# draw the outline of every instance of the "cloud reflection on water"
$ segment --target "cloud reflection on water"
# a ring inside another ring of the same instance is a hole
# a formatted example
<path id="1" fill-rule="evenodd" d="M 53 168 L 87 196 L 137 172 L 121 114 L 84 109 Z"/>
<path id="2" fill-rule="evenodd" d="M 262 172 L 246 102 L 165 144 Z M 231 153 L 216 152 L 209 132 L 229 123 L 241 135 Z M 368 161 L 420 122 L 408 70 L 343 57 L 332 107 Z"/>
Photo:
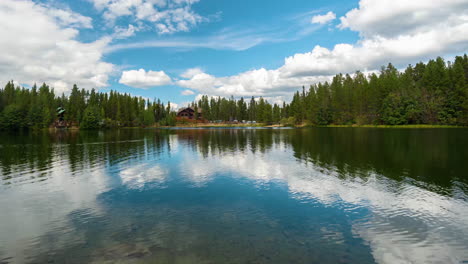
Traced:
<path id="1" fill-rule="evenodd" d="M 86 238 L 69 222 L 74 218 L 84 218 L 115 217 L 116 211 L 108 212 L 111 208 L 100 199 L 118 188 L 133 190 L 165 187 L 178 180 L 189 183 L 191 188 L 205 190 L 220 177 L 248 180 L 259 191 L 274 184 L 286 187 L 290 196 L 302 203 L 318 202 L 327 207 L 340 209 L 345 215 L 361 214 L 364 210 L 366 217 L 351 220 L 353 234 L 366 240 L 372 249 L 373 256 L 378 263 L 449 263 L 467 260 L 468 230 L 468 207 L 465 194 L 453 187 L 455 195 L 445 195 L 423 188 L 413 179 L 396 180 L 374 170 L 364 171 L 360 168 L 344 172 L 336 166 L 297 155 L 297 150 L 290 142 L 290 132 L 268 132 L 234 130 L 229 132 L 215 131 L 181 131 L 168 134 L 149 132 L 144 135 L 144 140 L 116 141 L 112 144 L 100 144 L 60 145 L 51 151 L 50 165 L 25 171 L 26 163 L 15 163 L 8 168 L 9 174 L 2 168 L 2 176 L 15 175 L 12 179 L 4 177 L 11 185 L 3 185 L 0 190 L 0 208 L 9 213 L 2 217 L 0 236 L 13 238 L 2 244 L 0 250 L 14 256 L 15 262 L 23 262 L 22 255 L 33 248 L 44 253 L 55 248 L 59 248 L 85 242 Z M 337 243 L 343 240 L 343 234 L 331 227 L 322 227 L 321 232 Z M 39 239 L 51 233 L 62 234 L 62 239 L 51 245 L 41 245 Z M 161 221 L 157 233 L 165 235 L 172 229 L 178 230 L 168 217 L 166 222 Z M 198 230 L 190 229 L 187 223 L 185 233 L 192 232 L 192 241 L 204 235 Z M 259 219 L 266 216 L 259 214 Z"/>
<path id="2" fill-rule="evenodd" d="M 272 181 L 286 184 L 292 196 L 300 200 L 307 199 L 315 199 L 328 206 L 338 206 L 351 211 L 362 208 L 370 210 L 370 218 L 362 219 L 353 224 L 353 231 L 359 236 L 367 240 L 372 248 L 375 260 L 379 263 L 456 263 L 468 259 L 468 230 L 465 225 L 468 221 L 468 205 L 465 201 L 441 195 L 413 185 L 406 181 L 399 182 L 374 173 L 364 180 L 358 177 L 341 177 L 335 170 L 325 169 L 314 164 L 294 159 L 293 150 L 282 143 L 272 145 L 266 153 L 254 153 L 250 147 L 242 151 L 234 151 L 221 153 L 210 153 L 205 157 L 198 153 L 190 157 L 191 162 L 184 163 L 181 168 L 188 180 L 198 184 L 202 183 L 206 184 L 220 174 L 229 174 L 234 177 L 244 177 L 250 179 L 259 186 Z M 415 231 L 412 225 L 419 227 Z"/>

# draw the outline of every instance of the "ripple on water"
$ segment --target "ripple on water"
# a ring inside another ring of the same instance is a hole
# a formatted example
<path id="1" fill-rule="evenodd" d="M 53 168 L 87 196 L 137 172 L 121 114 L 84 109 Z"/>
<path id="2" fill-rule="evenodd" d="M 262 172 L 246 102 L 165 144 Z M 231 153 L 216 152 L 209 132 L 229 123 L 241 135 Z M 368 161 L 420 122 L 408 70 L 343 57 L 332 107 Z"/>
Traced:
<path id="1" fill-rule="evenodd" d="M 408 162 L 399 171 L 384 167 L 390 162 L 401 159 L 392 157 L 393 151 L 384 153 L 385 161 L 360 152 L 348 155 L 356 144 L 372 151 L 366 140 L 354 142 L 356 136 L 327 134 L 320 136 L 321 131 L 295 130 L 274 131 L 264 130 L 219 130 L 172 131 L 166 135 L 162 131 L 123 132 L 116 137 L 111 130 L 91 140 L 83 136 L 68 144 L 45 144 L 46 148 L 29 145 L 9 149 L 25 149 L 25 157 L 17 156 L 13 159 L 0 159 L 1 174 L 0 205 L 3 213 L 0 225 L 0 262 L 71 263 L 150 263 L 156 259 L 161 263 L 456 263 L 467 260 L 468 230 L 468 207 L 465 182 L 455 177 L 445 185 L 421 180 L 420 173 L 427 163 L 420 162 L 417 177 Z M 402 146 L 419 139 L 405 140 Z M 442 149 L 437 157 L 444 158 Z M 392 136 L 392 142 L 399 141 Z"/>

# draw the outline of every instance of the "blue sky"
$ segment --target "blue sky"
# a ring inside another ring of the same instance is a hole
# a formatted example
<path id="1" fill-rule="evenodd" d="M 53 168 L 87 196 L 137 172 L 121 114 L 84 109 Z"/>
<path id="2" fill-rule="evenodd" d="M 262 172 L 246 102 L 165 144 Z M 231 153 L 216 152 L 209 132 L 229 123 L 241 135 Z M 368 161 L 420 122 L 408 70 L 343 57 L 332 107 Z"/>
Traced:
<path id="1" fill-rule="evenodd" d="M 150 98 L 157 97 L 181 106 L 201 95 L 246 97 L 261 96 L 275 102 L 289 99 L 294 91 L 314 83 L 328 80 L 336 73 L 352 73 L 357 70 L 372 72 L 391 61 L 399 67 L 438 56 L 450 58 L 468 51 L 468 0 L 448 0 L 438 4 L 433 1 L 414 0 L 410 3 L 400 0 L 313 1 L 309 0 L 240 0 L 236 1 L 206 0 L 3 0 L 0 4 L 0 33 L 7 37 L 0 41 L 0 81 L 13 79 L 26 86 L 36 82 L 48 82 L 59 92 L 69 92 L 73 82 L 86 89 L 97 88 L 102 91 L 116 90 Z M 10 41 L 17 36 L 22 40 Z"/>
<path id="2" fill-rule="evenodd" d="M 354 6 L 353 1 L 337 1 L 333 3 L 329 1 L 308 1 L 300 0 L 290 1 L 286 6 L 282 0 L 272 1 L 220 1 L 202 1 L 193 5 L 194 12 L 206 17 L 212 17 L 209 21 L 201 23 L 189 32 L 179 32 L 169 35 L 159 35 L 152 32 L 143 32 L 132 39 L 137 41 L 168 40 L 180 38 L 195 40 L 214 37 L 219 34 L 233 34 L 238 38 L 244 38 L 245 44 L 239 44 L 238 50 L 223 48 L 199 48 L 195 49 L 171 47 L 161 48 L 140 48 L 119 50 L 105 55 L 108 61 L 118 65 L 124 65 L 128 69 L 164 70 L 169 76 L 178 76 L 188 69 L 193 68 L 199 68 L 216 76 L 227 76 L 236 74 L 244 71 L 263 67 L 269 69 L 280 67 L 284 63 L 284 58 L 294 53 L 310 51 L 312 46 L 319 45 L 331 47 L 339 41 L 356 41 L 359 35 L 355 32 L 340 32 L 341 37 L 333 36 L 336 29 L 327 25 L 313 25 L 310 21 L 314 14 L 326 13 L 330 10 L 336 10 L 342 13 Z M 149 97 L 157 96 L 166 101 L 181 102 L 194 100 L 195 95 L 183 96 L 181 92 L 188 89 L 176 85 L 156 87 L 144 90 L 117 83 L 120 76 L 116 76 L 111 82 L 111 88 L 125 92 L 127 91 Z M 248 48 L 257 36 L 267 38 L 264 43 Z M 125 18 L 120 21 L 121 26 L 128 25 L 129 19 Z M 131 39 L 126 39 L 120 43 L 133 43 Z M 304 35 L 300 35 L 302 31 L 308 31 Z M 358 4 L 355 0 L 354 7 Z"/>

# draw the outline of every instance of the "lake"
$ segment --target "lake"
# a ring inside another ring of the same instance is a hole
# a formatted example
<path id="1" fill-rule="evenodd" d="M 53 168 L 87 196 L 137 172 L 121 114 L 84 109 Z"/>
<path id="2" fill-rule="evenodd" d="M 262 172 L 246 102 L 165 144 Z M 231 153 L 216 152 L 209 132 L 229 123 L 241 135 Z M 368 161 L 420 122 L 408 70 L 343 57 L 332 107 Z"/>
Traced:
<path id="1" fill-rule="evenodd" d="M 468 263 L 468 129 L 385 129 L 363 128 L 312 128 L 308 129 L 123 129 L 112 131 L 70 131 L 0 134 L 0 263 L 361 263 Z"/>

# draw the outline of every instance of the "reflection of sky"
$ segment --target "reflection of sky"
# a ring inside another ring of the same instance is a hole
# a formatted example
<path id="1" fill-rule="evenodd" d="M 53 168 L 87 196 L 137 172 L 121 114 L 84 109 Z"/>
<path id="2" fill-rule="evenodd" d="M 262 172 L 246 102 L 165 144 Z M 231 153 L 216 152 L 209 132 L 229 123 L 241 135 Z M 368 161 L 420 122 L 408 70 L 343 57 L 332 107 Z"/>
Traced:
<path id="1" fill-rule="evenodd" d="M 270 149 L 254 152 L 249 145 L 242 151 L 235 149 L 221 151 L 211 145 L 207 155 L 203 155 L 197 141 L 190 141 L 175 135 L 169 135 L 167 144 L 160 149 L 154 149 L 150 140 L 144 140 L 144 153 L 140 152 L 121 160 L 115 164 L 97 161 L 82 161 L 79 173 L 70 171 L 70 165 L 64 157 L 54 156 L 53 166 L 44 171 L 45 181 L 28 179 L 38 173 L 27 173 L 21 177 L 26 182 L 0 188 L 0 206 L 3 212 L 0 233 L 0 251 L 9 252 L 18 262 L 22 262 L 23 253 L 31 248 L 47 251 L 36 238 L 50 232 L 63 232 L 63 242 L 80 241 L 80 236 L 74 234 L 68 219 L 73 214 L 81 214 L 80 217 L 90 217 L 105 214 L 98 200 L 99 196 L 115 188 L 140 189 L 145 187 L 158 188 L 169 185 L 174 177 L 195 187 L 207 186 L 217 178 L 223 176 L 250 181 L 257 189 L 266 188 L 271 182 L 285 185 L 289 191 L 289 195 L 302 202 L 317 201 L 327 207 L 340 208 L 352 221 L 352 232 L 369 243 L 375 260 L 380 263 L 429 263 L 433 262 L 452 263 L 468 259 L 468 227 L 468 204 L 463 200 L 440 195 L 418 187 L 408 182 L 397 182 L 379 175 L 373 175 L 366 179 L 340 176 L 333 170 L 328 170 L 296 159 L 291 148 L 282 141 L 276 141 Z M 336 241 L 342 240 L 342 234 L 324 227 L 320 230 Z M 366 219 L 352 217 L 354 213 L 362 217 L 362 210 L 368 211 Z M 55 246 L 61 247 L 60 240 Z M 156 151 L 162 155 L 153 155 Z"/>
<path id="2" fill-rule="evenodd" d="M 43 172 L 45 178 L 43 182 L 37 179 L 33 180 L 33 175 L 26 174 L 22 176 L 23 180 L 30 180 L 35 182 L 0 188 L 0 208 L 2 208 L 0 231 L 1 249 L 13 256 L 16 261 L 21 263 L 29 247 L 38 248 L 43 246 L 35 239 L 51 231 L 58 231 L 63 233 L 63 239 L 67 238 L 79 240 L 79 236 L 70 237 L 71 232 L 69 223 L 67 221 L 69 215 L 78 211 L 84 218 L 88 215 L 97 215 L 101 214 L 101 209 L 95 198 L 110 188 L 110 179 L 102 168 L 92 168 L 85 166 L 77 176 L 70 171 L 70 164 L 56 155 L 57 165 Z M 59 241 L 57 247 L 61 246 Z"/>
<path id="3" fill-rule="evenodd" d="M 139 164 L 122 170 L 119 175 L 121 179 L 123 184 L 130 188 L 139 188 L 144 187 L 145 183 L 152 182 L 164 182 L 167 175 L 167 171 L 165 170 L 159 165 Z"/>
<path id="4" fill-rule="evenodd" d="M 405 182 L 398 182 L 378 175 L 374 175 L 365 180 L 358 178 L 339 178 L 335 172 L 324 170 L 311 164 L 298 161 L 294 158 L 291 149 L 285 149 L 284 144 L 278 144 L 266 153 L 254 153 L 249 150 L 243 151 L 226 152 L 221 155 L 211 155 L 204 159 L 200 154 L 184 151 L 183 159 L 192 161 L 182 163 L 180 169 L 188 180 L 197 185 L 206 184 L 218 174 L 229 174 L 235 177 L 246 177 L 261 187 L 263 183 L 274 181 L 286 183 L 291 194 L 299 199 L 315 199 L 328 206 L 342 206 L 351 212 L 365 207 L 370 210 L 371 216 L 366 219 L 361 219 L 354 224 L 354 232 L 369 242 L 375 259 L 380 263 L 453 263 L 468 259 L 468 205 L 465 201 L 443 196 Z"/>

